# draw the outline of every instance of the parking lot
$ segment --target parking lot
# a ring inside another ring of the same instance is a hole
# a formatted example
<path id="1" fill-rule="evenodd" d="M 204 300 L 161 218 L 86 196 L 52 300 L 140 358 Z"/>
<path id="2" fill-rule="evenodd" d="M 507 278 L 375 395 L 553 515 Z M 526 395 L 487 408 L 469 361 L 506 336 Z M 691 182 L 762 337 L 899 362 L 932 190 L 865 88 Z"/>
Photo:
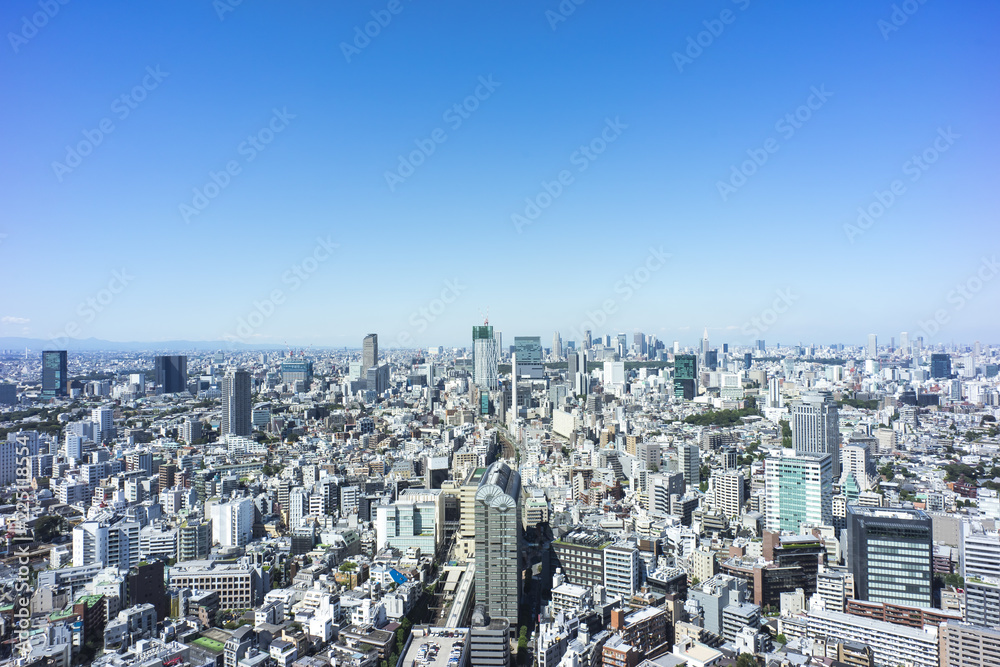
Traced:
<path id="1" fill-rule="evenodd" d="M 419 636 L 415 633 L 408 651 L 403 662 L 404 667 L 464 667 L 463 658 L 467 654 L 468 640 L 466 633 L 460 630 L 436 630 L 424 636 Z"/>

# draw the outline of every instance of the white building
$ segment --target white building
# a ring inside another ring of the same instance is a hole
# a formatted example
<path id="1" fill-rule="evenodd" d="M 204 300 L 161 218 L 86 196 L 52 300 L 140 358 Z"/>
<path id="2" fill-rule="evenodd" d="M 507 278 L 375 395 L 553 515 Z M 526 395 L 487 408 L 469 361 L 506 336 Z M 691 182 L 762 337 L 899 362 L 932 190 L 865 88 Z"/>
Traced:
<path id="1" fill-rule="evenodd" d="M 251 541 L 254 517 L 254 505 L 251 498 L 240 498 L 227 503 L 216 504 L 212 508 L 212 520 L 213 542 L 226 547 L 240 547 L 245 546 Z"/>

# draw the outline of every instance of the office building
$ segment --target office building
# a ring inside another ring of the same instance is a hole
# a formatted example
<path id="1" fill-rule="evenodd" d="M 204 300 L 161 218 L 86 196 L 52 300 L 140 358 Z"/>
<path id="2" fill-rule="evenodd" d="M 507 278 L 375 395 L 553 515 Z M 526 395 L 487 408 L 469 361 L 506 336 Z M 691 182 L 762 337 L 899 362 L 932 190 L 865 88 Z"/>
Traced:
<path id="1" fill-rule="evenodd" d="M 259 567 L 239 562 L 227 562 L 204 560 L 195 560 L 178 563 L 169 569 L 169 585 L 173 588 L 189 588 L 219 593 L 220 609 L 251 609 L 262 603 L 266 585 L 262 577 L 268 577 Z"/>
<path id="2" fill-rule="evenodd" d="M 951 359 L 948 354 L 938 353 L 932 353 L 930 363 L 930 374 L 932 379 L 948 379 L 951 375 Z"/>
<path id="3" fill-rule="evenodd" d="M 473 381 L 482 391 L 493 391 L 498 388 L 499 360 L 501 345 L 501 339 L 498 331 L 495 335 L 493 327 L 487 324 L 482 326 L 474 326 L 472 331 L 473 345 Z M 493 610 L 489 610 L 492 615 L 496 615 Z"/>
<path id="4" fill-rule="evenodd" d="M 295 387 L 297 383 L 301 382 L 303 387 L 308 390 L 311 384 L 313 376 L 313 364 L 311 360 L 290 358 L 283 360 L 281 366 L 281 371 L 282 383 Z"/>
<path id="5" fill-rule="evenodd" d="M 925 607 L 932 606 L 933 549 L 931 519 L 921 510 L 916 510 L 862 507 L 858 505 L 847 505 L 847 532 L 848 565 L 854 579 L 856 598 L 860 600 Z"/>
<path id="6" fill-rule="evenodd" d="M 68 395 L 67 351 L 42 351 L 42 398 L 49 398 L 64 397 Z"/>
<path id="7" fill-rule="evenodd" d="M 107 443 L 113 440 L 115 435 L 114 422 L 114 409 L 110 406 L 102 406 L 91 410 L 91 421 L 94 425 L 93 429 L 95 442 L 103 443 Z"/>
<path id="8" fill-rule="evenodd" d="M 561 336 L 559 332 L 555 332 L 553 338 L 553 343 L 551 352 L 553 357 L 557 360 L 562 358 L 563 354 L 563 347 L 562 340 Z"/>
<path id="9" fill-rule="evenodd" d="M 513 628 L 518 624 L 521 583 L 520 557 L 522 537 L 520 516 L 521 484 L 520 474 L 504 462 L 495 462 L 487 468 L 480 481 L 475 497 L 475 604 L 483 604 L 490 617 L 506 619 Z"/>
<path id="10" fill-rule="evenodd" d="M 365 336 L 363 342 L 361 374 L 363 378 L 366 374 L 368 369 L 377 365 L 379 356 L 378 353 L 378 339 L 377 334 L 372 333 Z"/>
<path id="11" fill-rule="evenodd" d="M 439 525 L 439 509 L 443 513 L 443 502 L 437 502 L 429 497 L 425 499 L 404 496 L 392 504 L 377 506 L 375 523 L 376 531 L 376 548 L 380 550 L 389 546 L 404 552 L 410 548 L 419 548 L 422 554 L 434 554 L 437 546 L 437 536 L 443 527 Z"/>
<path id="12" fill-rule="evenodd" d="M 223 379 L 222 398 L 222 416 L 221 433 L 223 437 L 230 434 L 249 437 L 252 431 L 251 422 L 251 392 L 250 373 L 244 370 L 230 370 Z"/>
<path id="13" fill-rule="evenodd" d="M 769 458 L 765 462 L 765 522 L 768 530 L 799 532 L 802 522 L 817 525 L 831 525 L 833 520 L 832 506 L 833 502 L 833 484 L 832 457 L 828 455 L 790 454 Z"/>
<path id="14" fill-rule="evenodd" d="M 674 372 L 673 382 L 675 398 L 681 398 L 687 400 L 693 400 L 697 394 L 697 357 L 694 355 L 675 355 Z"/>
<path id="15" fill-rule="evenodd" d="M 0 405 L 15 405 L 17 402 L 17 385 L 0 382 Z"/>
<path id="16" fill-rule="evenodd" d="M 154 357 L 154 367 L 156 384 L 162 394 L 172 394 L 187 391 L 187 357 L 183 355 L 159 355 Z"/>
<path id="17" fill-rule="evenodd" d="M 839 413 L 837 404 L 829 392 L 815 392 L 807 394 L 792 404 L 791 425 L 793 436 L 793 446 L 797 454 L 830 454 L 832 458 L 833 473 L 834 479 L 839 479 L 841 473 L 840 452 Z"/>
<path id="18" fill-rule="evenodd" d="M 967 520 L 962 522 L 960 530 L 960 564 L 962 576 L 966 578 L 976 577 L 983 578 L 994 578 L 1000 580 L 1000 532 L 985 528 L 981 521 L 971 521 Z"/>
<path id="19" fill-rule="evenodd" d="M 747 595 L 747 585 L 745 581 L 726 574 L 717 574 L 688 591 L 688 599 L 697 601 L 702 611 L 704 629 L 720 637 L 723 635 L 724 609 L 732 605 L 739 605 L 746 601 Z"/>
<path id="20" fill-rule="evenodd" d="M 540 337 L 515 337 L 514 341 L 516 364 L 514 369 L 516 379 L 544 379 L 544 368 L 542 362 L 542 349 Z"/>
<path id="21" fill-rule="evenodd" d="M 869 359 L 878 359 L 877 342 L 877 334 L 868 334 L 868 341 L 866 353 L 866 357 Z"/>
<path id="22" fill-rule="evenodd" d="M 604 550 L 613 543 L 611 536 L 603 531 L 581 528 L 577 528 L 560 539 L 554 540 L 551 544 L 551 571 L 560 570 L 567 583 L 592 589 L 595 585 L 604 585 Z"/>

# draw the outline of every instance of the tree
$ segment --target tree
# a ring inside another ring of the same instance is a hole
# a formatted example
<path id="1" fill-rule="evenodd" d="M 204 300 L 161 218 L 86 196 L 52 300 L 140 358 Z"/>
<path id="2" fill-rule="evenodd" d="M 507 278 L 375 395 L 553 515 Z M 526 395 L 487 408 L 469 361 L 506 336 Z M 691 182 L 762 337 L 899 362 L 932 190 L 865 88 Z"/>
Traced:
<path id="1" fill-rule="evenodd" d="M 775 641 L 783 645 L 787 644 L 787 639 L 784 633 L 780 633 L 775 637 Z"/>
<path id="2" fill-rule="evenodd" d="M 780 419 L 779 424 L 782 430 L 782 446 L 785 448 L 789 448 L 793 447 L 792 436 L 793 438 L 792 430 L 788 421 Z"/>
<path id="3" fill-rule="evenodd" d="M 736 667 L 757 667 L 757 662 L 755 658 L 752 654 L 746 653 L 741 653 L 737 658 Z"/>

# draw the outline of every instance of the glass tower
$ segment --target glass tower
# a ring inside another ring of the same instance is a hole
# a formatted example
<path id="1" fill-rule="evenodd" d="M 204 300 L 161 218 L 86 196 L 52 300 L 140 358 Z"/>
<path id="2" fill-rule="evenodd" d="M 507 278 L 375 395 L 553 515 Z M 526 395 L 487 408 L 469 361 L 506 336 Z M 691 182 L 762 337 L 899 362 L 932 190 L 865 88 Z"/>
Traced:
<path id="1" fill-rule="evenodd" d="M 921 510 L 864 507 L 856 505 L 847 505 L 848 565 L 854 577 L 857 599 L 869 601 L 923 607 L 932 607 L 932 577 L 933 547 L 931 518 Z"/>
<path id="2" fill-rule="evenodd" d="M 42 396 L 46 398 L 68 396 L 67 351 L 42 351 Z"/>

